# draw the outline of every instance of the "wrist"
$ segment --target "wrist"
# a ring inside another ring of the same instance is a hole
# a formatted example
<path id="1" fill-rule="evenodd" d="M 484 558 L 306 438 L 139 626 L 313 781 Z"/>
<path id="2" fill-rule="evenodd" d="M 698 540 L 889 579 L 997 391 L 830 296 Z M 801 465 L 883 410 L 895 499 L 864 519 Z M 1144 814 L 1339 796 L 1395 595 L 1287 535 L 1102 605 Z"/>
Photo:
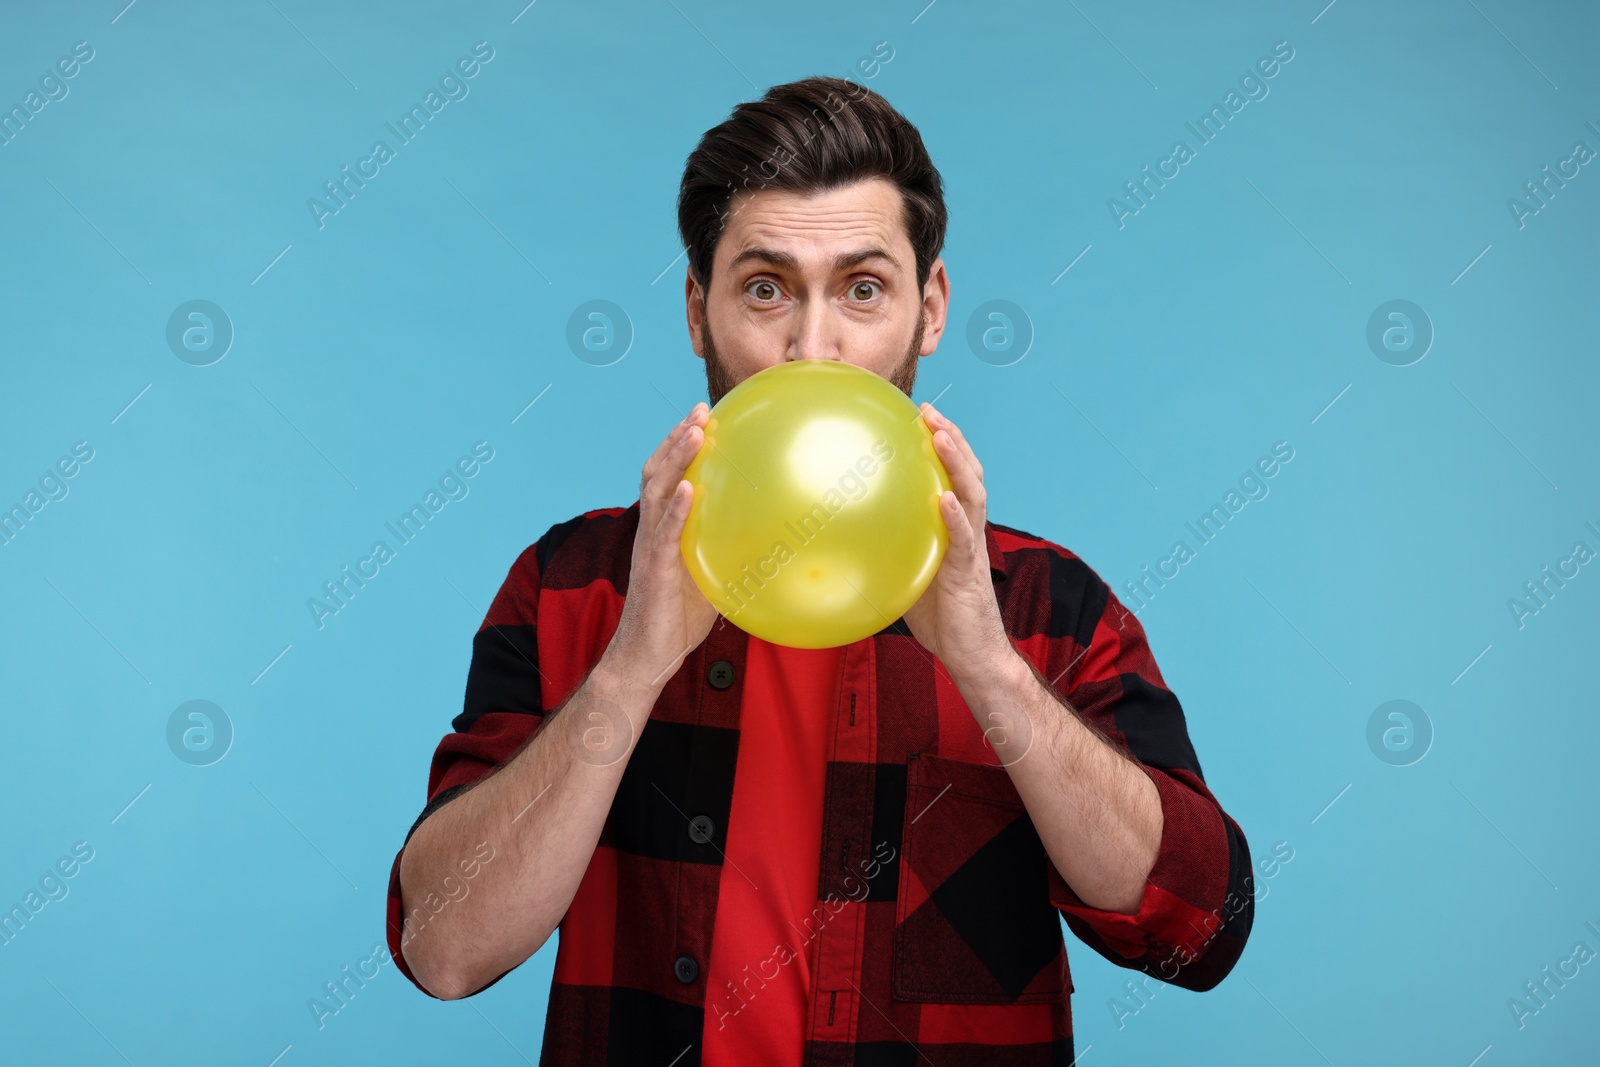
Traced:
<path id="1" fill-rule="evenodd" d="M 1002 766 L 1010 767 L 1023 758 L 1032 748 L 1037 729 L 1040 685 L 1028 661 L 1013 648 L 991 657 L 986 665 L 953 677 L 965 703 L 983 733 L 984 739 Z"/>
<path id="2" fill-rule="evenodd" d="M 1032 670 L 1019 651 L 1008 640 L 1004 646 L 979 659 L 956 665 L 945 663 L 947 671 L 965 698 L 968 694 L 990 696 L 1019 693 L 1033 681 Z"/>
<path id="3" fill-rule="evenodd" d="M 586 684 L 596 696 L 621 708 L 635 721 L 641 721 L 648 717 L 664 687 L 665 678 L 649 679 L 626 662 L 613 655 L 609 647 L 592 670 Z"/>

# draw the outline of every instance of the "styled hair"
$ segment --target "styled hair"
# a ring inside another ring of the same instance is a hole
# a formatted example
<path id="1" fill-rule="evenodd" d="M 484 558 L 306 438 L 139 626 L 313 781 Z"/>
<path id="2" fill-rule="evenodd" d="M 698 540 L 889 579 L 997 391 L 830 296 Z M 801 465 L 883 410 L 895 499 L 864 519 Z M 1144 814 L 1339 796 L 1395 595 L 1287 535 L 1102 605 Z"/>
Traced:
<path id="1" fill-rule="evenodd" d="M 942 179 L 925 148 L 918 130 L 878 93 L 840 77 L 813 77 L 771 87 L 759 100 L 738 104 L 723 122 L 706 131 L 686 161 L 678 199 L 678 226 L 695 279 L 708 289 L 712 265 L 733 198 L 740 192 L 773 189 L 805 193 L 823 192 L 875 176 L 890 180 L 901 193 L 905 228 L 915 253 L 918 286 L 924 285 L 944 242 L 947 220 Z"/>

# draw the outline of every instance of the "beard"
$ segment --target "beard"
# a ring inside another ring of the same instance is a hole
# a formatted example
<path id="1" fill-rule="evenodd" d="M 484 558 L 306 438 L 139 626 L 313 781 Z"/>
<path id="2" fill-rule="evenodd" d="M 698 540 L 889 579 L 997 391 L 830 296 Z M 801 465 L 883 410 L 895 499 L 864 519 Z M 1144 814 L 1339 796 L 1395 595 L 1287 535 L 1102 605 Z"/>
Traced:
<path id="1" fill-rule="evenodd" d="M 717 353 L 707 317 L 703 318 L 701 336 L 709 401 L 713 407 L 738 383 Z M 902 359 L 888 376 L 888 380 L 910 398 L 913 389 L 924 331 L 924 317 L 919 314 L 913 335 Z"/>

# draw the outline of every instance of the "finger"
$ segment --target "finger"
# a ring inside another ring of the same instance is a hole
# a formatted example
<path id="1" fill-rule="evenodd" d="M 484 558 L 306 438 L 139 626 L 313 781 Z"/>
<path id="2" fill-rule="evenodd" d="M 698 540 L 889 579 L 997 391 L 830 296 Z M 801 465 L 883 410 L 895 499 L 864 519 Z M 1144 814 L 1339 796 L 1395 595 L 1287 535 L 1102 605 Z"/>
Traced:
<path id="1" fill-rule="evenodd" d="M 958 426 L 935 408 L 934 413 L 939 425 L 950 433 L 976 474 L 977 478 L 981 481 L 983 477 L 983 468 L 974 451 Z"/>
<path id="2" fill-rule="evenodd" d="M 663 482 L 670 478 L 672 484 L 676 483 L 691 464 L 706 440 L 704 430 L 698 425 L 691 423 L 680 434 L 663 460 L 658 476 Z"/>
<path id="3" fill-rule="evenodd" d="M 641 492 L 641 527 L 653 531 L 665 521 L 688 464 L 701 439 L 699 429 L 690 425 Z"/>
<path id="4" fill-rule="evenodd" d="M 981 475 L 967 453 L 962 450 L 953 435 L 945 427 L 940 427 L 934 434 L 935 447 L 949 474 L 955 491 L 963 503 L 969 506 L 983 503 L 986 491 L 982 483 Z"/>
<path id="5" fill-rule="evenodd" d="M 672 485 L 661 519 L 656 528 L 655 549 L 659 554 L 678 553 L 681 538 L 694 496 L 693 484 L 681 479 Z"/>
<path id="6" fill-rule="evenodd" d="M 691 415 L 691 421 L 684 425 L 669 442 L 666 450 L 647 477 L 641 496 L 656 505 L 663 505 L 705 441 L 704 431 Z"/>
<path id="7" fill-rule="evenodd" d="M 964 568 L 970 563 L 975 541 L 974 531 L 969 516 L 954 492 L 946 491 L 941 494 L 939 505 L 941 516 L 945 522 L 950 538 L 949 551 Z"/>
<path id="8" fill-rule="evenodd" d="M 658 445 L 644 466 L 641 484 L 648 482 L 661 462 L 687 427 L 692 424 L 703 425 L 707 414 L 704 402 L 696 404 L 689 414 L 677 423 L 669 433 Z"/>
<path id="9" fill-rule="evenodd" d="M 930 429 L 942 428 L 948 431 L 976 473 L 977 478 L 981 481 L 983 477 L 983 468 L 974 451 L 968 443 L 959 427 L 935 408 L 931 403 L 925 403 L 924 407 L 929 414 Z"/>
<path id="10" fill-rule="evenodd" d="M 647 460 L 642 468 L 641 485 L 648 483 L 664 457 L 688 424 L 686 419 L 676 424 L 666 437 L 661 440 Z"/>
<path id="11" fill-rule="evenodd" d="M 980 536 L 986 521 L 986 489 L 964 456 L 958 450 L 948 431 L 942 427 L 934 434 L 935 445 L 950 474 L 954 491 L 953 495 L 964 510 L 966 530 L 974 540 Z M 975 547 L 969 551 L 976 553 L 979 548 Z"/>

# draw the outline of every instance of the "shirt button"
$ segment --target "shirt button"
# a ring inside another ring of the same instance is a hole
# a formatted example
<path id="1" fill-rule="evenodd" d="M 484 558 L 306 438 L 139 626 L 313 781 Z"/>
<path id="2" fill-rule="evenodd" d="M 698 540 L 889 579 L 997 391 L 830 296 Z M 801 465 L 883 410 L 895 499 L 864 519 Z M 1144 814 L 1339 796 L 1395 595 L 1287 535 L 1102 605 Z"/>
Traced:
<path id="1" fill-rule="evenodd" d="M 725 689 L 732 685 L 734 680 L 734 668 L 730 662 L 720 659 L 712 664 L 708 673 L 708 679 L 711 685 L 718 689 Z"/>
<path id="2" fill-rule="evenodd" d="M 700 815 L 693 818 L 689 824 L 689 835 L 692 841 L 698 844 L 706 844 L 714 838 L 714 821 L 706 815 Z"/>
<path id="3" fill-rule="evenodd" d="M 688 956 L 679 956 L 675 962 L 674 969 L 675 974 L 679 981 L 685 984 L 691 983 L 697 978 L 698 968 L 696 961 Z"/>

